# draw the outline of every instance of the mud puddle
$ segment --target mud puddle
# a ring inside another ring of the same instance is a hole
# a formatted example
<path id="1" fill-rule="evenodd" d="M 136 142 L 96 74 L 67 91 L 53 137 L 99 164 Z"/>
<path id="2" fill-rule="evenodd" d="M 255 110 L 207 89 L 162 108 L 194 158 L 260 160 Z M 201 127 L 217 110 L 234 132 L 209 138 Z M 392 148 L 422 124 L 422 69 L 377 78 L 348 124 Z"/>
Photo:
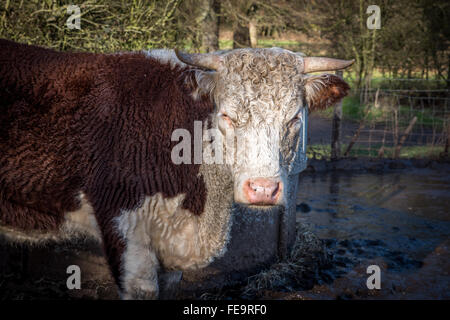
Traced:
<path id="1" fill-rule="evenodd" d="M 353 174 L 334 172 L 301 176 L 298 198 L 297 213 L 297 222 L 310 228 L 315 235 L 322 239 L 331 257 L 329 265 L 322 270 L 316 284 L 312 289 L 293 293 L 279 294 L 279 298 L 304 299 L 348 299 L 359 298 L 398 299 L 449 299 L 450 292 L 450 172 L 427 169 L 416 169 L 396 173 L 374 174 L 369 173 Z M 381 290 L 368 290 L 366 283 L 368 276 L 367 267 L 371 265 L 379 265 L 381 272 Z"/>

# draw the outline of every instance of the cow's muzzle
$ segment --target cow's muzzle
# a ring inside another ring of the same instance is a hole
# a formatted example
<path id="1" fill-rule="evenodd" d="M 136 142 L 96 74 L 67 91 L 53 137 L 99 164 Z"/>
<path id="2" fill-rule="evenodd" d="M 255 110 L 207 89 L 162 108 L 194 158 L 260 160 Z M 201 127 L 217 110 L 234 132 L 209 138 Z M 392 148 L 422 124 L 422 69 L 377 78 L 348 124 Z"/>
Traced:
<path id="1" fill-rule="evenodd" d="M 247 204 L 258 205 L 274 205 L 279 204 L 282 200 L 283 183 L 280 179 L 276 178 L 252 178 L 244 181 L 242 188 L 242 192 Z"/>

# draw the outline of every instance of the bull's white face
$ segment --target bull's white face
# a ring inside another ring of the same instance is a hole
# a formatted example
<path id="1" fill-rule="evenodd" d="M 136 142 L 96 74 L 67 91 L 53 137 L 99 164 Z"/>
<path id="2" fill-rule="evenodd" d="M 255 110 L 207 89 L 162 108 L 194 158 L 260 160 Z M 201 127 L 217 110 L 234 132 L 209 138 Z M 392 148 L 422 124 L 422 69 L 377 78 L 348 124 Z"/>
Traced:
<path id="1" fill-rule="evenodd" d="M 258 50 L 236 50 L 224 56 L 224 68 L 218 71 L 214 97 L 217 107 L 217 124 L 224 137 L 225 147 L 227 155 L 235 155 L 235 160 L 229 165 L 234 179 L 234 200 L 241 203 L 265 205 L 283 204 L 286 197 L 284 193 L 288 174 L 288 167 L 298 149 L 298 139 L 302 138 L 300 130 L 302 126 L 302 108 L 305 108 L 304 98 L 304 88 L 300 85 L 303 77 L 299 64 L 298 56 L 288 51 L 262 49 Z M 230 143 L 230 137 L 234 137 L 234 143 Z"/>
<path id="2" fill-rule="evenodd" d="M 348 89 L 348 85 L 338 77 L 328 74 L 313 76 L 305 75 L 305 61 L 302 56 L 291 51 L 278 48 L 270 49 L 240 49 L 217 55 L 204 55 L 200 58 L 207 66 L 214 65 L 214 72 L 198 71 L 197 78 L 199 88 L 212 95 L 216 107 L 213 122 L 220 130 L 228 164 L 234 180 L 234 196 L 236 202 L 257 205 L 284 205 L 286 200 L 286 187 L 289 168 L 296 157 L 300 147 L 304 145 L 302 132 L 304 111 L 329 106 L 344 96 Z M 235 158 L 230 163 L 230 157 Z"/>

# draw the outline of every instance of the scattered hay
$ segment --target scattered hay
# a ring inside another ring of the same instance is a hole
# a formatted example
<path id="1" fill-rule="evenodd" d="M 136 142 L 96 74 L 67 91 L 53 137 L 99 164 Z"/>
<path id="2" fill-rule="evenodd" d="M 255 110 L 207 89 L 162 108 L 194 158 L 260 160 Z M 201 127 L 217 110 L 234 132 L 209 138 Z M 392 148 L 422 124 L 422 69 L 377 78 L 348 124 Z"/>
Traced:
<path id="1" fill-rule="evenodd" d="M 259 298 L 265 290 L 285 291 L 289 292 L 308 289 L 312 288 L 314 284 L 320 277 L 320 269 L 329 263 L 330 257 L 322 241 L 315 236 L 307 227 L 297 225 L 297 233 L 295 242 L 288 258 L 273 265 L 268 269 L 263 271 L 258 274 L 248 278 L 248 283 L 242 290 L 241 296 L 244 298 Z"/>

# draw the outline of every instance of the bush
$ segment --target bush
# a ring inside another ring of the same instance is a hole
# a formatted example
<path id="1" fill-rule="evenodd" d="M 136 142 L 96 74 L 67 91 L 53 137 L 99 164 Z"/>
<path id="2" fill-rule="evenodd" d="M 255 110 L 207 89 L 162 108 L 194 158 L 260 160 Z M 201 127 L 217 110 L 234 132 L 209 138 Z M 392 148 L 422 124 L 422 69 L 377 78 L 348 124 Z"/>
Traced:
<path id="1" fill-rule="evenodd" d="M 178 20 L 176 14 L 181 0 L 171 0 L 167 1 L 155 0 L 144 1 L 140 0 L 91 0 L 75 2 L 71 0 L 45 0 L 13 1 L 7 0 L 0 8 L 0 37 L 19 42 L 44 46 L 62 50 L 105 52 L 140 50 L 153 47 L 185 47 L 189 45 L 189 37 L 179 25 L 183 22 Z M 68 5 L 77 4 L 81 12 L 80 30 L 67 28 L 66 22 L 70 16 L 67 12 Z"/>

